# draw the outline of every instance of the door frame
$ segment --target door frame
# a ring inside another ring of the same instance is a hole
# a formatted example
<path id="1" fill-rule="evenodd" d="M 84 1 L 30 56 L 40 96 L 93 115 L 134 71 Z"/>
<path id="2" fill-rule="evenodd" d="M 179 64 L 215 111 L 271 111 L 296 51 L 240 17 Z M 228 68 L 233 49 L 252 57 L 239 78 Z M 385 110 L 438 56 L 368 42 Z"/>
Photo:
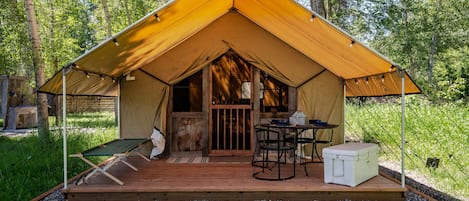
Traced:
<path id="1" fill-rule="evenodd" d="M 256 115 L 258 119 L 258 112 L 254 112 L 255 106 L 257 101 L 257 110 L 259 110 L 259 93 L 254 91 L 256 88 L 259 89 L 259 84 L 251 84 L 251 97 L 249 105 L 220 105 L 212 103 L 213 89 L 213 74 L 212 65 L 210 64 L 207 66 L 208 70 L 208 92 L 208 96 L 206 100 L 208 100 L 207 106 L 208 112 L 207 122 L 208 148 L 208 156 L 243 156 L 252 155 L 254 151 L 255 142 L 254 129 L 255 124 L 259 121 L 255 119 Z M 224 108 L 229 109 L 233 108 L 240 109 L 249 109 L 250 121 L 250 129 L 249 127 L 250 135 L 250 150 L 213 150 L 212 147 L 213 142 L 212 135 L 213 130 L 212 109 L 216 109 L 218 108 Z M 246 62 L 249 66 L 250 74 L 250 83 L 257 83 L 259 82 L 254 82 L 255 78 L 255 71 L 259 72 L 255 67 Z M 256 78 L 259 80 L 259 77 Z M 255 98 L 257 95 L 257 99 Z"/>

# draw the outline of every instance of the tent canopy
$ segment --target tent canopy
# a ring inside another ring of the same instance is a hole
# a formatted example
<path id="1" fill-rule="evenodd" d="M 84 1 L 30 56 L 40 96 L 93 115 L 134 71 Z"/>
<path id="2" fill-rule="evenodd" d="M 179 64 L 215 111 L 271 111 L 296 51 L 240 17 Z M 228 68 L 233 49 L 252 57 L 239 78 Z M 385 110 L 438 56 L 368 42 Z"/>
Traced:
<path id="1" fill-rule="evenodd" d="M 347 96 L 372 96 L 395 95 L 401 93 L 400 79 L 397 66 L 375 51 L 362 44 L 326 20 L 293 1 L 249 0 L 176 0 L 151 13 L 127 28 L 76 59 L 61 70 L 71 71 L 66 75 L 67 83 L 66 93 L 70 95 L 88 95 L 117 96 L 117 80 L 130 76 L 136 71 L 141 71 L 167 85 L 171 85 L 198 71 L 228 50 L 233 50 L 250 63 L 292 87 L 300 87 L 326 70 L 345 82 Z M 60 71 L 44 84 L 39 91 L 54 94 L 62 94 L 62 72 Z M 405 93 L 410 94 L 422 92 L 405 72 Z"/>

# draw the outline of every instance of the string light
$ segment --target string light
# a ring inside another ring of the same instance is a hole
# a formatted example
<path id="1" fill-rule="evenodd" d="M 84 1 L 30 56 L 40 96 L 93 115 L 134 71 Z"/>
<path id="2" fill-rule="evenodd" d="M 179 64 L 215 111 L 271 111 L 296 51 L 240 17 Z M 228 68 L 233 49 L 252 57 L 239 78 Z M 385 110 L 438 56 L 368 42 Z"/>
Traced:
<path id="1" fill-rule="evenodd" d="M 113 78 L 112 77 L 112 82 L 115 83 L 117 81 Z"/>
<path id="2" fill-rule="evenodd" d="M 102 75 L 100 75 L 100 79 L 103 81 L 104 80 L 104 76 Z"/>
<path id="3" fill-rule="evenodd" d="M 310 19 L 311 22 L 313 22 L 316 16 L 313 14 L 312 15 Z"/>
<path id="4" fill-rule="evenodd" d="M 355 79 L 355 84 L 358 85 L 358 81 L 359 80 Z"/>
<path id="5" fill-rule="evenodd" d="M 154 16 L 159 23 L 161 20 L 158 14 L 156 13 Z"/>
<path id="6" fill-rule="evenodd" d="M 112 38 L 114 39 L 112 40 L 116 46 L 119 46 L 119 44 L 116 38 Z"/>
<path id="7" fill-rule="evenodd" d="M 366 79 L 366 84 L 369 84 L 368 80 L 369 82 L 369 78 L 367 76 L 366 78 L 365 81 Z"/>
<path id="8" fill-rule="evenodd" d="M 352 40 L 349 46 L 350 47 L 351 47 L 356 43 L 354 42 L 356 41 Z"/>
<path id="9" fill-rule="evenodd" d="M 77 64 L 73 63 L 72 62 L 72 67 L 75 68 L 79 68 L 79 66 Z"/>
<path id="10" fill-rule="evenodd" d="M 382 83 L 384 83 L 385 78 L 385 74 L 382 74 L 381 79 Z"/>
<path id="11" fill-rule="evenodd" d="M 85 72 L 86 78 L 90 78 L 90 76 L 88 72 Z"/>

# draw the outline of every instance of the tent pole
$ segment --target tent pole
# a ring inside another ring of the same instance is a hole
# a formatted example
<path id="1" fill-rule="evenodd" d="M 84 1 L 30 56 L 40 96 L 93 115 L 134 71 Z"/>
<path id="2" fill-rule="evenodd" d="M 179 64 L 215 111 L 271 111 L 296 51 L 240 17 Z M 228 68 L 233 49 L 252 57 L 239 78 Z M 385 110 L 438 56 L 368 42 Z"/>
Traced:
<path id="1" fill-rule="evenodd" d="M 343 105 L 343 121 L 344 135 L 345 133 L 346 117 L 346 111 L 345 113 L 346 109 L 346 82 L 344 79 L 343 84 L 344 82 L 343 87 L 343 94 L 344 92 L 343 97 L 344 98 Z M 346 142 L 345 138 L 345 134 L 344 136 L 343 141 L 344 144 Z"/>
<path id="2" fill-rule="evenodd" d="M 400 72 L 401 80 L 401 182 L 402 188 L 405 188 L 405 170 L 404 166 L 405 166 L 404 162 L 405 154 L 405 148 L 404 150 L 405 144 L 405 87 L 404 83 L 405 77 L 405 72 L 402 68 Z"/>
<path id="3" fill-rule="evenodd" d="M 63 130 L 62 129 L 63 135 L 63 159 L 64 187 L 62 188 L 67 189 L 67 181 L 68 183 L 67 174 L 67 141 L 66 116 L 66 68 L 63 68 L 62 71 L 62 83 L 63 81 L 62 88 L 62 102 Z"/>
<path id="4" fill-rule="evenodd" d="M 120 80 L 118 80 L 117 83 L 118 90 L 117 99 L 117 106 L 116 110 L 117 114 L 117 121 L 118 137 L 120 140 L 121 136 L 121 123 L 120 106 L 120 96 L 121 91 Z"/>

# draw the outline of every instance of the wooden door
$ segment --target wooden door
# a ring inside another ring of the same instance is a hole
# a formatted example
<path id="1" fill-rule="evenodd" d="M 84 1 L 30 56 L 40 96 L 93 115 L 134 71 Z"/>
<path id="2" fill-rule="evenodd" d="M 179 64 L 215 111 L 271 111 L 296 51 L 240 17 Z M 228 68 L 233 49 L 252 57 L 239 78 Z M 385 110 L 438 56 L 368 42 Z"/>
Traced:
<path id="1" fill-rule="evenodd" d="M 252 154 L 253 126 L 252 109 L 252 68 L 245 62 L 234 52 L 229 52 L 213 62 L 210 68 L 210 94 L 211 98 L 209 124 L 209 155 L 247 155 Z"/>

